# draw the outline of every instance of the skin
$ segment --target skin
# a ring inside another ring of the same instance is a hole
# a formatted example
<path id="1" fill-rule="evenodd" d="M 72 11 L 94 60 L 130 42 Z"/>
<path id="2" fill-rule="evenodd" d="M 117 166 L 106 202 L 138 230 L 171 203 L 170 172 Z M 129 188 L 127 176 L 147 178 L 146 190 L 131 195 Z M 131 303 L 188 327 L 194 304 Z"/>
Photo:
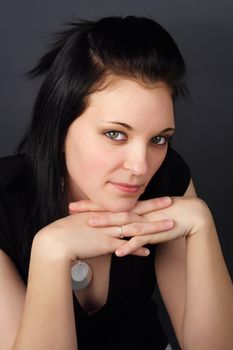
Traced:
<path id="1" fill-rule="evenodd" d="M 132 201 L 118 201 L 118 196 L 114 198 L 115 193 L 109 193 L 110 197 L 105 202 L 96 192 L 94 198 L 91 193 L 86 200 L 80 196 L 78 202 L 70 203 L 70 214 L 90 213 L 88 224 L 92 227 L 99 227 L 113 232 L 115 227 L 121 225 L 125 236 L 132 238 L 114 251 L 119 256 L 131 254 L 147 243 L 159 245 L 155 267 L 159 287 L 181 347 L 185 349 L 194 349 L 198 348 L 207 349 L 231 349 L 233 343 L 231 328 L 233 322 L 232 315 L 232 309 L 223 305 L 222 300 L 227 300 L 226 305 L 232 305 L 232 284 L 221 251 L 214 222 L 208 207 L 205 202 L 197 197 L 192 181 L 184 197 L 173 197 L 171 203 L 163 206 L 162 204 L 148 201 L 140 202 L 134 201 L 138 196 L 132 197 Z M 110 102 L 110 109 L 119 108 L 118 99 L 111 98 L 117 93 L 125 91 L 120 97 L 129 112 L 123 116 L 135 126 L 133 131 L 123 142 L 118 144 L 116 148 L 117 157 L 108 158 L 107 152 L 103 160 L 108 159 L 113 169 L 118 171 L 110 172 L 110 181 L 127 181 L 121 174 L 129 174 L 124 170 L 130 170 L 131 179 L 143 179 L 147 185 L 153 173 L 157 171 L 165 156 L 167 145 L 157 146 L 152 150 L 146 140 L 150 139 L 154 125 L 164 127 L 174 126 L 174 120 L 171 97 L 166 86 L 158 86 L 153 90 L 148 90 L 132 81 L 127 81 L 127 85 L 121 81 L 122 90 L 114 90 L 104 104 L 104 99 L 108 94 L 108 90 L 103 96 L 103 109 Z M 156 113 L 147 113 L 151 108 L 138 108 L 139 101 L 143 101 L 145 106 L 153 106 Z M 103 193 L 107 194 L 109 189 L 102 185 Z M 200 323 L 200 314 L 204 309 L 205 315 Z M 131 97 L 135 104 L 127 104 Z M 163 218 L 171 218 L 166 222 L 167 228 Z M 145 123 L 140 123 L 142 114 Z M 152 120 L 156 120 L 155 124 L 151 125 Z M 128 110 L 128 106 L 132 108 L 132 112 Z M 157 226 L 161 223 L 161 231 Z M 113 197 L 115 203 L 110 202 Z M 94 106 L 99 107 L 98 103 Z"/>
<path id="2" fill-rule="evenodd" d="M 88 108 L 82 115 L 73 122 L 69 129 L 65 144 L 65 151 L 68 176 L 68 184 L 71 201 L 89 199 L 109 211 L 116 212 L 129 211 L 135 206 L 140 195 L 144 192 L 145 188 L 153 175 L 158 170 L 164 159 L 167 151 L 167 139 L 173 134 L 175 126 L 173 104 L 169 88 L 163 83 L 158 83 L 154 88 L 146 88 L 136 81 L 124 79 L 117 79 L 106 88 L 91 95 Z M 115 187 L 112 183 L 124 183 L 141 186 L 135 193 L 127 193 Z M 116 123 L 124 123 L 130 125 L 131 130 L 124 126 Z"/>
<path id="3" fill-rule="evenodd" d="M 191 181 L 185 196 L 168 199 L 160 198 L 139 202 L 138 198 L 153 175 L 158 170 L 164 159 L 167 151 L 167 144 L 154 144 L 155 137 L 158 142 L 171 135 L 175 126 L 173 106 L 170 91 L 166 85 L 161 83 L 149 88 L 133 80 L 118 78 L 104 90 L 93 93 L 90 97 L 88 108 L 69 128 L 64 147 L 67 167 L 67 181 L 71 215 L 55 221 L 38 232 L 34 238 L 31 253 L 28 284 L 26 289 L 16 270 L 5 254 L 0 251 L 0 279 L 5 281 L 1 287 L 0 306 L 0 348 L 15 350 L 43 349 L 48 350 L 52 348 L 77 350 L 77 346 L 70 276 L 70 267 L 77 258 L 86 259 L 92 265 L 94 280 L 78 297 L 81 304 L 93 309 L 102 307 L 106 300 L 109 281 L 109 268 L 111 252 L 121 256 L 129 254 L 148 255 L 143 246 L 148 243 L 158 244 L 155 265 L 156 274 L 159 287 L 182 350 L 201 350 L 231 350 L 233 345 L 232 328 L 232 284 L 223 258 L 214 223 L 208 207 L 201 199 L 197 198 Z M 118 182 L 143 185 L 134 191 L 129 191 L 129 187 L 120 188 L 112 184 Z M 129 242 L 119 238 L 118 225 L 123 227 L 124 236 L 129 237 Z M 110 120 L 131 125 L 131 130 L 119 124 L 109 124 Z M 112 133 L 118 140 L 110 140 L 109 131 L 117 131 L 121 134 Z"/>

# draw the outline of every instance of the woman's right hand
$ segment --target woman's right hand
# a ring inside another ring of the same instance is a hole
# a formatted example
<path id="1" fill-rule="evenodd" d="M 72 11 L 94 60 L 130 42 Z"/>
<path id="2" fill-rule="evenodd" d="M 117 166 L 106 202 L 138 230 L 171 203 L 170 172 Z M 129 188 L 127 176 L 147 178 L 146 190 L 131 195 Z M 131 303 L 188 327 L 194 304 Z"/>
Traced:
<path id="1" fill-rule="evenodd" d="M 119 237 L 119 233 L 117 233 L 117 227 L 114 231 L 107 228 L 93 228 L 88 225 L 88 221 L 93 213 L 94 212 L 84 213 L 80 213 L 72 215 L 56 220 L 39 231 L 35 236 L 34 241 L 42 245 L 45 254 L 58 256 L 62 256 L 72 262 L 81 259 L 91 258 L 113 252 L 125 243 Z"/>
<path id="2" fill-rule="evenodd" d="M 46 256 L 51 258 L 62 257 L 71 263 L 81 259 L 93 258 L 102 255 L 115 252 L 120 247 L 125 244 L 125 240 L 120 238 L 117 226 L 115 226 L 100 228 L 91 227 L 88 223 L 94 212 L 83 212 L 81 213 L 77 213 L 57 220 L 40 230 L 35 237 L 33 246 L 38 246 L 38 242 L 41 249 Z M 141 247 L 134 252 L 133 255 L 146 256 L 150 253 L 147 248 Z M 137 215 L 135 213 L 135 220 Z"/>

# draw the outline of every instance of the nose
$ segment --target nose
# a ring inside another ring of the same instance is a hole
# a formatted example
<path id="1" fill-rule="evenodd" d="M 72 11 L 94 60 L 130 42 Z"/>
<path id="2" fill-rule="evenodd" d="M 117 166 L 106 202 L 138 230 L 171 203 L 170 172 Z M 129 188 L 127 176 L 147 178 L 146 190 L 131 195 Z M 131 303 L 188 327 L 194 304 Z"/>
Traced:
<path id="1" fill-rule="evenodd" d="M 124 169 L 131 171 L 133 175 L 143 175 L 147 173 L 148 169 L 146 150 L 144 147 L 131 147 L 131 149 L 127 152 L 123 166 Z"/>

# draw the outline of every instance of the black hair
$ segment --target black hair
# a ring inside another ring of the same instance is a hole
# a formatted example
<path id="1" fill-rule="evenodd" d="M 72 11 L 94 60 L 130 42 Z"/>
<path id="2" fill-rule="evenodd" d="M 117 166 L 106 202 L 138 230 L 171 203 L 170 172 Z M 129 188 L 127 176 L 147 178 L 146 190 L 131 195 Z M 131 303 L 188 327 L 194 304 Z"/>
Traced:
<path id="1" fill-rule="evenodd" d="M 25 137 L 18 148 L 20 152 L 25 152 L 32 170 L 33 185 L 35 189 L 34 219 L 37 218 L 37 223 L 33 225 L 38 229 L 60 217 L 67 215 L 66 185 L 64 180 L 66 171 L 63 149 L 65 138 L 70 125 L 88 107 L 88 96 L 101 87 L 107 75 L 112 74 L 118 76 L 135 78 L 150 86 L 161 80 L 170 87 L 174 101 L 178 95 L 185 95 L 186 89 L 183 80 L 186 70 L 183 58 L 173 38 L 162 26 L 152 19 L 132 16 L 122 17 L 106 17 L 96 21 L 79 20 L 69 24 L 65 31 L 55 34 L 55 40 L 50 49 L 39 61 L 36 67 L 30 71 L 30 76 L 36 77 L 44 74 L 44 80 L 35 102 L 31 123 Z"/>

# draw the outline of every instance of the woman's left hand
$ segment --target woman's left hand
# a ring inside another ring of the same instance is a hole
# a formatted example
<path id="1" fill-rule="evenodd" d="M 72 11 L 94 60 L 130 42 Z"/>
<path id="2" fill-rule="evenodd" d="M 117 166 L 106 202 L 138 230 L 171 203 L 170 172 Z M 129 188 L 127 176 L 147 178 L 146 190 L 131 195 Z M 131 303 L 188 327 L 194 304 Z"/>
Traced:
<path id="1" fill-rule="evenodd" d="M 131 251 L 147 244 L 156 244 L 161 243 L 183 237 L 189 237 L 199 232 L 201 228 L 205 227 L 208 229 L 213 222 L 211 213 L 205 202 L 196 197 L 172 197 L 172 204 L 170 207 L 142 214 L 142 219 L 147 221 L 148 223 L 155 222 L 164 218 L 167 217 L 171 218 L 173 222 L 173 226 L 167 231 L 156 233 L 153 232 L 144 234 L 145 222 L 133 224 L 126 224 L 126 232 L 125 236 L 127 236 L 127 227 L 135 231 L 135 235 L 129 234 L 133 237 L 128 242 L 116 251 L 116 255 L 121 256 L 129 254 Z"/>

